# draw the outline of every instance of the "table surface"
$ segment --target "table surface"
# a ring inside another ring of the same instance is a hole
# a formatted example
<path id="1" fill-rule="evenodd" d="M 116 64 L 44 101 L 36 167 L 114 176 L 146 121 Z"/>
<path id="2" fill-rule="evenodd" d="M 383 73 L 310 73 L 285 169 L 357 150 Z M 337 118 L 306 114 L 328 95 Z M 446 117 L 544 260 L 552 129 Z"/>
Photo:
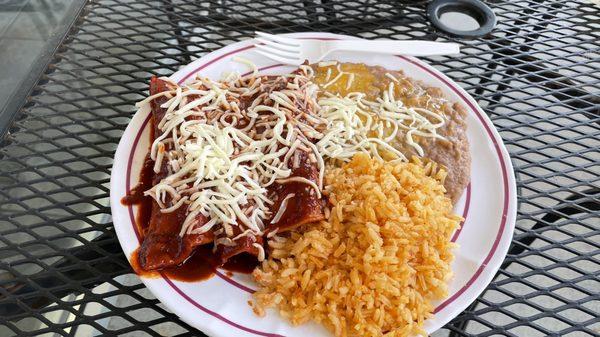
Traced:
<path id="1" fill-rule="evenodd" d="M 241 1 L 217 0 L 198 2 L 174 0 L 98 0 L 73 2 L 72 16 L 64 31 L 32 67 L 31 74 L 0 114 L 0 130 L 7 130 L 0 143 L 0 336 L 90 336 L 98 334 L 128 336 L 195 336 L 202 335 L 170 313 L 145 288 L 124 257 L 114 233 L 109 206 L 109 177 L 115 148 L 134 111 L 134 103 L 145 95 L 151 75 L 168 75 L 205 53 L 252 36 L 256 29 L 272 32 L 323 31 L 375 38 L 457 41 L 463 45 L 461 56 L 424 58 L 467 90 L 491 118 L 509 150 L 517 178 L 519 207 L 514 240 L 505 262 L 487 289 L 470 307 L 433 336 L 600 336 L 600 219 L 600 7 L 589 1 L 488 1 L 499 20 L 491 35 L 473 40 L 454 39 L 436 31 L 425 16 L 426 1 L 301 1 L 263 0 Z"/>

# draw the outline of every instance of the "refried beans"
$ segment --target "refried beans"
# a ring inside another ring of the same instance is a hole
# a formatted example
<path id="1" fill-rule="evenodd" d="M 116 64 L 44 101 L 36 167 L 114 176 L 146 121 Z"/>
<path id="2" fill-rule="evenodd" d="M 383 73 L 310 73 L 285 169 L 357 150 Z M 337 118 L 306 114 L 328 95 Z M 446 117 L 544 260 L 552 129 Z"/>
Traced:
<path id="1" fill-rule="evenodd" d="M 438 134 L 445 138 L 441 139 L 414 136 L 414 141 L 420 145 L 424 153 L 423 157 L 431 160 L 445 167 L 448 173 L 444 186 L 448 195 L 454 203 L 459 199 L 470 180 L 470 173 L 471 159 L 469 149 L 469 144 L 466 134 L 466 109 L 458 103 L 453 103 L 444 98 L 441 89 L 434 87 L 428 87 L 421 82 L 408 77 L 401 71 L 392 71 L 379 66 L 368 66 L 364 64 L 346 63 L 320 63 L 312 66 L 315 72 L 314 82 L 324 90 L 330 93 L 344 96 L 352 92 L 360 92 L 365 93 L 367 99 L 374 100 L 381 95 L 384 90 L 388 90 L 390 84 L 395 78 L 394 93 L 395 97 L 403 102 L 406 107 L 424 108 L 442 115 L 445 119 L 444 125 L 438 129 Z M 392 145 L 402 152 L 409 158 L 414 155 L 418 155 L 414 147 L 408 145 L 404 140 L 405 133 L 400 131 L 396 140 Z M 341 69 L 342 75 L 335 80 Z"/>

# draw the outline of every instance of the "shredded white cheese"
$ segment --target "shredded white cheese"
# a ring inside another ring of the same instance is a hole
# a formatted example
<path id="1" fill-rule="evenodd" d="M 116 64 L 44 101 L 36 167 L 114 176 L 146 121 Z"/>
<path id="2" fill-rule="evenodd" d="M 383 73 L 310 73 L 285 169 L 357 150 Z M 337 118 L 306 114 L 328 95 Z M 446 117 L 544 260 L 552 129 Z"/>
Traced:
<path id="1" fill-rule="evenodd" d="M 281 219 L 286 210 L 289 199 L 293 198 L 295 195 L 294 193 L 290 193 L 283 199 L 277 212 L 271 221 L 271 223 L 278 223 Z"/>
<path id="2" fill-rule="evenodd" d="M 398 83 L 399 83 L 399 80 L 394 76 L 390 73 L 385 73 L 385 76 L 391 79 L 393 82 Z"/>
<path id="3" fill-rule="evenodd" d="M 309 138 L 322 136 L 324 121 L 316 115 L 318 87 L 308 79 L 312 74 L 310 67 L 289 76 L 277 77 L 268 88 L 264 78 L 257 77 L 257 68 L 248 60 L 238 59 L 252 68 L 253 74 L 242 77 L 236 74 L 229 74 L 225 80 L 217 82 L 204 78 L 182 87 L 171 84 L 174 89 L 151 97 L 165 96 L 169 99 L 161 106 L 167 111 L 157 125 L 161 133 L 151 145 L 151 158 L 155 160 L 154 171 L 159 172 L 166 168 L 168 175 L 145 193 L 155 199 L 164 213 L 173 212 L 184 206 L 187 214 L 179 235 L 206 233 L 211 230 L 226 235 L 215 239 L 215 244 L 231 245 L 235 240 L 248 235 L 262 235 L 267 219 L 280 220 L 290 196 L 281 203 L 280 212 L 273 217 L 270 209 L 273 203 L 267 196 L 269 185 L 290 177 L 293 168 L 291 158 L 298 158 L 297 151 L 311 151 L 302 144 L 313 142 Z M 250 92 L 257 97 L 248 102 L 242 102 L 241 97 Z M 305 179 L 304 183 L 311 184 L 320 193 L 317 183 Z M 151 100 L 147 99 L 139 104 L 148 104 Z M 285 82 L 285 86 L 278 85 L 279 81 Z M 321 156 L 317 153 L 310 153 L 314 157 Z"/>
<path id="4" fill-rule="evenodd" d="M 374 102 L 366 100 L 363 93 L 354 92 L 342 97 L 329 94 L 319 100 L 320 116 L 327 121 L 327 131 L 317 143 L 318 152 L 325 157 L 347 161 L 351 159 L 357 152 L 367 152 L 380 159 L 392 157 L 393 160 L 406 160 L 405 155 L 389 144 L 402 133 L 406 143 L 414 148 L 419 156 L 424 156 L 423 148 L 415 141 L 414 136 L 444 139 L 436 130 L 444 125 L 444 119 L 442 115 L 423 108 L 414 108 L 404 106 L 403 102 L 394 97 L 394 82 L 391 82 L 383 95 Z"/>
<path id="5" fill-rule="evenodd" d="M 345 76 L 346 80 L 346 90 L 349 90 L 352 85 L 355 78 L 355 73 L 342 71 L 341 66 L 342 65 L 335 61 L 331 61 L 329 62 L 320 62 L 318 67 L 328 67 L 325 80 L 326 84 L 322 85 L 323 90 L 334 84 L 339 80 Z M 332 67 L 330 67 L 334 65 L 336 66 L 337 74 L 333 79 L 331 79 L 332 73 Z"/>
<path id="6" fill-rule="evenodd" d="M 322 61 L 318 63 L 319 68 L 320 67 L 327 67 L 332 66 L 338 64 L 338 62 L 336 61 Z"/>
<path id="7" fill-rule="evenodd" d="M 253 243 L 253 247 L 257 248 L 258 252 L 258 253 L 257 257 L 258 261 L 262 262 L 265 258 L 265 252 L 263 246 L 257 243 Z"/>
<path id="8" fill-rule="evenodd" d="M 427 109 L 405 107 L 401 100 L 395 98 L 395 83 L 399 82 L 392 74 L 386 74 L 392 81 L 387 89 L 375 102 L 366 100 L 364 94 L 353 92 L 343 97 L 326 94 L 318 99 L 319 89 L 311 80 L 314 75 L 311 67 L 302 64 L 297 72 L 273 79 L 258 76 L 258 69 L 249 61 L 238 57 L 237 61 L 247 64 L 252 70 L 251 75 L 228 74 L 224 81 L 215 82 L 203 77 L 185 86 L 170 84 L 169 90 L 149 97 L 137 105 L 143 105 L 159 97 L 165 97 L 165 116 L 156 124 L 161 133 L 152 144 L 150 155 L 155 162 L 154 172 L 168 171 L 167 177 L 144 193 L 155 199 L 164 214 L 186 207 L 186 216 L 179 235 L 200 234 L 212 231 L 216 234 L 215 244 L 232 245 L 240 238 L 264 234 L 267 219 L 274 224 L 280 221 L 293 194 L 286 195 L 275 215 L 271 209 L 274 203 L 268 196 L 269 185 L 293 182 L 303 183 L 320 198 L 323 190 L 325 159 L 350 160 L 357 152 L 366 152 L 380 159 L 407 160 L 403 153 L 389 144 L 399 136 L 420 155 L 425 153 L 414 137 L 443 138 L 436 131 L 445 124 L 443 116 Z M 301 152 L 319 168 L 318 181 L 292 175 L 292 171 L 300 166 Z M 356 74 L 343 72 L 338 62 L 323 62 L 319 66 L 336 66 L 337 74 L 332 80 L 329 67 L 325 89 L 346 75 L 346 89 L 351 88 Z M 253 243 L 259 251 L 259 260 L 264 259 L 265 251 L 259 243 Z"/>

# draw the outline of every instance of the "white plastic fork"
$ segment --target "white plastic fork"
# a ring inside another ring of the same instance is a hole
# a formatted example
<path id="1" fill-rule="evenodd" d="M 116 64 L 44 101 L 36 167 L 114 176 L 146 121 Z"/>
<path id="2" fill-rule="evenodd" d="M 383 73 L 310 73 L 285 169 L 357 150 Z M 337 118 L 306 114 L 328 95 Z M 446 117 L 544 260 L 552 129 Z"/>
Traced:
<path id="1" fill-rule="evenodd" d="M 368 52 L 384 54 L 416 56 L 448 55 L 457 54 L 460 52 L 458 44 L 427 41 L 407 40 L 402 41 L 398 40 L 367 40 L 363 39 L 349 40 L 324 40 L 298 39 L 280 36 L 257 31 L 255 37 L 257 52 L 271 59 L 285 64 L 298 65 L 303 64 L 307 59 L 309 63 L 315 63 L 322 60 L 331 53 L 335 51 L 349 51 Z"/>

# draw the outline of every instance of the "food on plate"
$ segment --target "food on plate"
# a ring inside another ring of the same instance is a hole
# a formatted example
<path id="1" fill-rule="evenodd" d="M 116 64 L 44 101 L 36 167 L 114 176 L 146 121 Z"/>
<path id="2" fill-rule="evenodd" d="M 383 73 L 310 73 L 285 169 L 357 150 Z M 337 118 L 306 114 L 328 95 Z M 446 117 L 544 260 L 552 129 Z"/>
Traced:
<path id="1" fill-rule="evenodd" d="M 143 194 L 153 199 L 149 222 L 142 225 L 144 234 L 143 241 L 138 254 L 140 265 L 144 270 L 155 270 L 180 264 L 192 255 L 196 247 L 207 244 L 214 245 L 213 259 L 220 266 L 233 256 L 244 253 L 255 256 L 261 261 L 264 257 L 263 238 L 270 231 L 284 232 L 305 223 L 323 219 L 324 202 L 321 196 L 323 166 L 321 157 L 317 158 L 312 151 L 314 135 L 324 126 L 319 119 L 311 117 L 316 103 L 316 87 L 301 70 L 288 76 L 263 76 L 237 77 L 218 82 L 203 78 L 182 87 L 163 79 L 153 78 L 150 85 L 151 122 L 153 129 L 149 159 L 153 164 L 152 186 Z"/>
<path id="2" fill-rule="evenodd" d="M 462 105 L 450 102 L 444 98 L 440 89 L 426 86 L 422 83 L 408 77 L 401 71 L 392 71 L 379 66 L 369 66 L 362 64 L 330 62 L 322 63 L 313 66 L 315 70 L 315 77 L 313 81 L 328 93 L 349 98 L 356 101 L 357 93 L 362 93 L 362 101 L 382 102 L 381 114 L 385 123 L 389 123 L 388 138 L 394 147 L 400 151 L 408 158 L 414 155 L 428 158 L 445 167 L 448 173 L 445 183 L 447 194 L 456 202 L 470 181 L 470 172 L 471 160 L 466 132 L 466 110 Z M 396 126 L 398 132 L 394 132 Z"/>
<path id="3" fill-rule="evenodd" d="M 218 267 L 252 272 L 259 286 L 251 306 L 258 314 L 273 306 L 296 325 L 312 319 L 322 322 L 338 336 L 377 336 L 391 332 L 395 337 L 421 332 L 423 321 L 432 314 L 432 300 L 445 296 L 452 255 L 450 237 L 461 221 L 451 208 L 469 182 L 470 162 L 464 108 L 446 101 L 439 89 L 427 87 L 397 71 L 361 64 L 330 62 L 302 66 L 286 75 L 262 76 L 251 62 L 239 60 L 253 68 L 249 75 L 229 74 L 218 82 L 201 76 L 182 86 L 163 78 L 151 78 L 150 95 L 138 106 L 150 105 L 151 145 L 138 185 L 122 201 L 140 204 L 137 220 L 142 243 L 132 260 L 137 272 L 158 272 L 187 281 L 194 278 L 177 276 L 176 270 L 209 271 L 195 274 L 206 278 Z"/>
<path id="4" fill-rule="evenodd" d="M 447 282 L 451 274 L 450 264 L 453 258 L 451 236 L 462 218 L 452 213 L 452 202 L 445 194 L 443 182 L 447 172 L 432 162 L 425 162 L 415 158 L 412 162 L 394 164 L 373 159 L 364 154 L 357 154 L 349 163 L 326 171 L 326 192 L 331 208 L 327 219 L 286 236 L 276 236 L 269 241 L 270 255 L 253 273 L 260 288 L 254 295 L 253 308 L 260 315 L 264 315 L 266 307 L 276 306 L 283 317 L 298 325 L 313 319 L 322 323 L 338 336 L 408 336 L 422 333 L 422 323 L 430 316 L 433 309 L 432 300 L 444 298 L 447 293 Z"/>

